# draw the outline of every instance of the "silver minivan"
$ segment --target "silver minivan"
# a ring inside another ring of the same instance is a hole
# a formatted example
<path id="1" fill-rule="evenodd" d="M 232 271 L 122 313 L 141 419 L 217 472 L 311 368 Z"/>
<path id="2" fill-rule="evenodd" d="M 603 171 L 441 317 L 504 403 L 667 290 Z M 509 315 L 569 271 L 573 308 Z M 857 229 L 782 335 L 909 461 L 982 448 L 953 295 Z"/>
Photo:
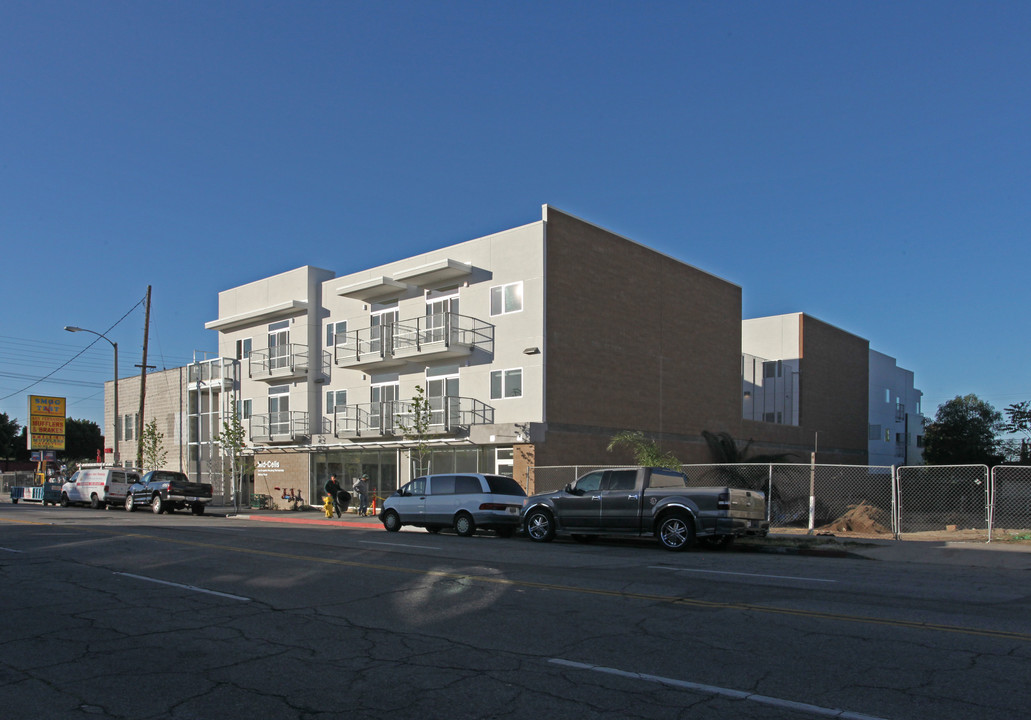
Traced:
<path id="1" fill-rule="evenodd" d="M 512 477 L 478 473 L 431 474 L 416 478 L 399 489 L 385 501 L 379 517 L 387 531 L 396 532 L 404 525 L 422 527 L 434 533 L 451 526 L 460 536 L 470 536 L 478 529 L 493 529 L 500 537 L 510 537 L 518 529 L 520 512 L 527 494 Z"/>

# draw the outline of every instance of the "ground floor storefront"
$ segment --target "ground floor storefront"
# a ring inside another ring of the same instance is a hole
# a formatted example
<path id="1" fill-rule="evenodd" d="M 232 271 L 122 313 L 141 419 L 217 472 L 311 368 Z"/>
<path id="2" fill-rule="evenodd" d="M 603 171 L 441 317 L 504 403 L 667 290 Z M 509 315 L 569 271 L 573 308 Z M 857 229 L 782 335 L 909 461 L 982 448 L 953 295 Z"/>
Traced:
<path id="1" fill-rule="evenodd" d="M 343 487 L 349 491 L 359 477 L 367 474 L 370 500 L 377 507 L 399 487 L 417 475 L 434 473 L 473 472 L 492 473 L 514 476 L 514 452 L 512 447 L 462 445 L 462 446 L 428 449 L 419 456 L 410 448 L 397 446 L 381 448 L 267 448 L 255 453 L 251 502 L 263 507 L 286 508 L 298 503 L 302 505 L 322 505 L 324 495 L 323 486 L 334 473 Z"/>

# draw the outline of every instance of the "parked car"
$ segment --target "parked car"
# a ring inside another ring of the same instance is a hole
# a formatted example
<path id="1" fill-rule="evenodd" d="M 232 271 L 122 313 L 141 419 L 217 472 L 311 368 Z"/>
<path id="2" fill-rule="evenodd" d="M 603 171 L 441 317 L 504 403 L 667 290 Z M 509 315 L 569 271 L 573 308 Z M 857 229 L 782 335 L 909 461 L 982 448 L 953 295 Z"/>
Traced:
<path id="1" fill-rule="evenodd" d="M 148 507 L 156 514 L 190 508 L 195 515 L 203 515 L 207 503 L 211 501 L 213 493 L 211 484 L 194 482 L 181 472 L 161 470 L 147 472 L 139 482 L 131 487 L 124 501 L 126 511 L 131 512 L 141 506 Z"/>
<path id="2" fill-rule="evenodd" d="M 712 546 L 726 545 L 741 535 L 767 535 L 768 523 L 765 516 L 765 495 L 760 491 L 725 487 L 690 487 L 683 473 L 656 467 L 639 467 L 597 470 L 588 473 L 558 491 L 534 495 L 527 500 L 521 515 L 523 526 L 530 539 L 539 542 L 550 542 L 557 533 L 567 533 L 579 540 L 587 540 L 602 534 L 654 535 L 667 550 L 682 550 L 691 546 L 697 538 Z"/>
<path id="3" fill-rule="evenodd" d="M 60 504 L 65 507 L 72 504 L 87 504 L 94 509 L 106 507 L 108 505 L 117 506 L 124 502 L 130 486 L 141 481 L 137 471 L 121 468 L 91 468 L 77 470 L 61 487 Z"/>
<path id="4" fill-rule="evenodd" d="M 505 476 L 475 473 L 457 474 L 437 474 L 419 477 L 406 484 L 385 500 L 379 517 L 387 531 L 396 532 L 404 525 L 422 527 L 431 532 L 437 532 L 451 526 L 460 536 L 471 536 L 478 529 L 493 529 L 500 537 L 510 537 L 518 528 L 520 511 L 527 494 L 513 478 Z"/>

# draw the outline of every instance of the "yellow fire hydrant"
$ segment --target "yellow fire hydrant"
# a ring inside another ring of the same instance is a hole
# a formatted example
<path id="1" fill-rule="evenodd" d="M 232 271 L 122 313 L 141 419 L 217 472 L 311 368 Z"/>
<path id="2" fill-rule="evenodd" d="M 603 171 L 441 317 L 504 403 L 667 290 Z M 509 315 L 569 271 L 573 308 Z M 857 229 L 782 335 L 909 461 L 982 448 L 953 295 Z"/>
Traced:
<path id="1" fill-rule="evenodd" d="M 334 500 L 330 494 L 326 494 L 324 500 L 323 509 L 324 507 L 325 517 L 328 519 L 332 518 L 334 511 Z"/>

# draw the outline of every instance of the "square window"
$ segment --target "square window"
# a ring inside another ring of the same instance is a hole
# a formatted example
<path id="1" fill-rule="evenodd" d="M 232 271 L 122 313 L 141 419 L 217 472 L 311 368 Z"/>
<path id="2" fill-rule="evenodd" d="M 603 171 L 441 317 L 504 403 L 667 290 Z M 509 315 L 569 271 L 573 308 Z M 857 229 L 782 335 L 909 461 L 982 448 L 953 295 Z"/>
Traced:
<path id="1" fill-rule="evenodd" d="M 521 369 L 515 369 L 492 371 L 490 377 L 490 398 L 495 399 L 522 397 L 522 370 Z"/>
<path id="2" fill-rule="evenodd" d="M 490 291 L 490 316 L 500 315 L 523 311 L 523 282 L 513 283 L 492 287 Z"/>

